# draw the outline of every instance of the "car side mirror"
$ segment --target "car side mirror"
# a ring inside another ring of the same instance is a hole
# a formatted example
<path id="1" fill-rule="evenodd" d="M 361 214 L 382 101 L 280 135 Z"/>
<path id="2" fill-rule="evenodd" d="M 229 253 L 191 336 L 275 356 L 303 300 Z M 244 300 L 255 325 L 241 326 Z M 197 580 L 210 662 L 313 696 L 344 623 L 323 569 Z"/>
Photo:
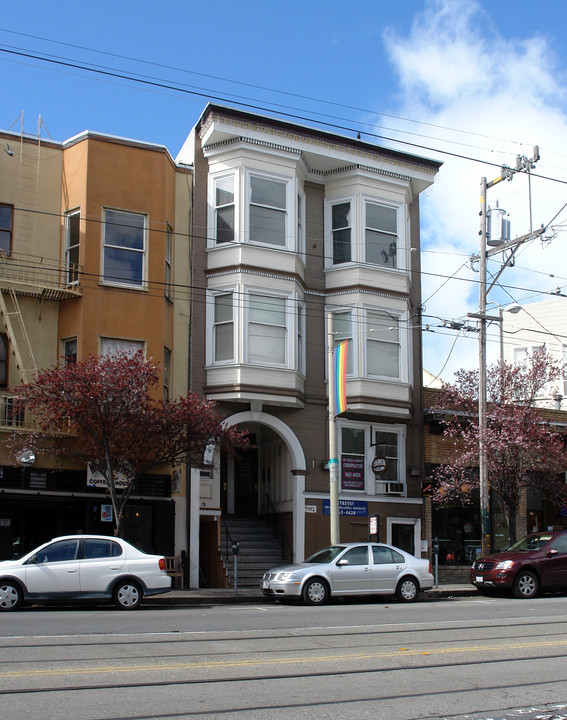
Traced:
<path id="1" fill-rule="evenodd" d="M 551 548 L 547 553 L 547 557 L 550 558 L 558 554 L 558 549 L 556 548 Z"/>
<path id="2" fill-rule="evenodd" d="M 344 566 L 349 565 L 349 561 L 346 559 L 341 559 L 337 561 L 336 565 L 339 566 Z"/>

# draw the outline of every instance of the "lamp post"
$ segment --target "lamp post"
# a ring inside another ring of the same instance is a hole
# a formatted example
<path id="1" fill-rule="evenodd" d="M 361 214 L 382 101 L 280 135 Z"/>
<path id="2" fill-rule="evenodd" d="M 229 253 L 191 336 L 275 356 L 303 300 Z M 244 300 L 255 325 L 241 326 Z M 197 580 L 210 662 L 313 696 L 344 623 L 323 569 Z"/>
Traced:
<path id="1" fill-rule="evenodd" d="M 504 339 L 503 318 L 504 312 L 508 312 L 512 314 L 516 314 L 520 312 L 523 308 L 519 305 L 516 304 L 505 307 L 498 305 L 499 309 L 500 323 L 500 333 L 499 337 L 500 343 L 500 359 L 501 365 L 504 361 Z"/>

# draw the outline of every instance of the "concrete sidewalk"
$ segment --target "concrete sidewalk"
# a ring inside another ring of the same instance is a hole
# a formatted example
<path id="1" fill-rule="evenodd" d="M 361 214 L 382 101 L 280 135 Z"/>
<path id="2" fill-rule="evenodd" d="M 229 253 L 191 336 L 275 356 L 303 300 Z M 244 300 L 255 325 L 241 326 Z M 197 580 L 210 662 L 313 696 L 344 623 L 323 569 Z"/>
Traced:
<path id="1" fill-rule="evenodd" d="M 173 589 L 170 593 L 144 598 L 143 604 L 148 605 L 152 604 L 159 605 L 209 605 L 245 603 L 250 604 L 271 604 L 275 600 L 264 597 L 260 589 L 252 588 L 233 589 L 213 588 L 203 588 L 183 590 Z M 444 598 L 474 596 L 482 597 L 473 585 L 465 584 L 441 584 L 437 587 L 425 592 L 423 597 L 432 599 L 439 598 Z M 391 596 L 383 596 L 385 600 L 389 601 Z"/>

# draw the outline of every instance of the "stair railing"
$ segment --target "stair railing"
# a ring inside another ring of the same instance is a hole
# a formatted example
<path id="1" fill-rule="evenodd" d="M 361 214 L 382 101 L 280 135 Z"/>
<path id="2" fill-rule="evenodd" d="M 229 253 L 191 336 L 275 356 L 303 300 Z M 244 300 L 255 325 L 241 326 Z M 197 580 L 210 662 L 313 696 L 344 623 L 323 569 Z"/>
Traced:
<path id="1" fill-rule="evenodd" d="M 268 513 L 268 522 L 272 523 L 276 535 L 280 540 L 284 547 L 284 557 L 286 561 L 291 562 L 293 561 L 293 549 L 284 529 L 270 496 L 266 492 L 266 497 Z"/>

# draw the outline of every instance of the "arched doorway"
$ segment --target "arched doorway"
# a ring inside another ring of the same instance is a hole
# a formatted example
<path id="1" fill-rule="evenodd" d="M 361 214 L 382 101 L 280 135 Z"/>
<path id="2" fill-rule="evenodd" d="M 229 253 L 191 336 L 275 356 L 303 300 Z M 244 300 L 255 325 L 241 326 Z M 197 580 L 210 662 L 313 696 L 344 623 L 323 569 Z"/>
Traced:
<path id="1" fill-rule="evenodd" d="M 265 514 L 271 511 L 292 511 L 296 492 L 294 478 L 298 474 L 304 477 L 305 471 L 305 457 L 299 440 L 290 428 L 278 418 L 260 411 L 249 411 L 236 414 L 225 419 L 225 425 L 235 425 L 250 432 L 251 448 L 238 459 L 223 459 L 221 467 L 221 509 L 228 514 Z"/>

